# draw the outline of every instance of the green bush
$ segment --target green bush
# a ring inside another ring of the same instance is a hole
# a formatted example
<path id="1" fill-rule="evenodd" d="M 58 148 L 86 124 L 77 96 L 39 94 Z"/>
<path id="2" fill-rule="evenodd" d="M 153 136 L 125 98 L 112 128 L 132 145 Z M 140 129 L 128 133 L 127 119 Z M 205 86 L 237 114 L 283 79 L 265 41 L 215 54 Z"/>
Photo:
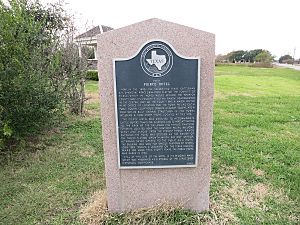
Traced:
<path id="1" fill-rule="evenodd" d="M 79 84 L 84 83 L 85 71 L 82 63 L 85 59 L 79 59 L 78 54 L 72 45 L 65 45 L 72 42 L 66 38 L 72 35 L 67 35 L 70 29 L 69 20 L 60 4 L 53 4 L 46 8 L 37 1 L 23 0 L 0 0 L 0 117 L 0 151 L 9 149 L 28 135 L 32 135 L 48 127 L 56 121 L 63 113 L 66 106 L 75 112 L 74 107 L 81 108 L 84 97 L 80 96 L 81 90 L 78 91 Z"/>
<path id="2" fill-rule="evenodd" d="M 99 80 L 98 77 L 98 71 L 94 70 L 88 70 L 86 74 L 86 78 L 87 80 L 91 80 L 98 81 Z"/>

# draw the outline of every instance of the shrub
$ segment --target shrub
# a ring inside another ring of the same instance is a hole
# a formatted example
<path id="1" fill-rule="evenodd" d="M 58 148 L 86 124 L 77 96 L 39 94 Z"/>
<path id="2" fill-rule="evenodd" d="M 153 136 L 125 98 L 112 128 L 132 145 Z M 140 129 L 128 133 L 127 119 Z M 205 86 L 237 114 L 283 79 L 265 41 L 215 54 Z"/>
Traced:
<path id="1" fill-rule="evenodd" d="M 272 53 L 268 52 L 270 51 L 264 50 L 262 52 L 258 54 L 255 58 L 255 61 L 258 62 L 263 65 L 269 65 L 273 62 L 275 57 L 270 54 Z"/>
<path id="2" fill-rule="evenodd" d="M 86 78 L 87 80 L 91 80 L 98 81 L 99 80 L 98 77 L 98 71 L 94 70 L 88 70 L 86 74 Z"/>
<path id="3" fill-rule="evenodd" d="M 39 4 L 34 5 L 22 0 L 11 0 L 8 7 L 3 1 L 0 1 L 0 82 L 0 104 L 1 108 L 0 121 L 0 137 L 3 148 L 11 138 L 18 139 L 26 134 L 29 134 L 48 126 L 50 121 L 61 111 L 61 103 L 59 95 L 54 86 L 51 79 L 53 70 L 49 65 L 54 59 L 53 55 L 49 48 L 56 44 L 52 41 L 63 26 L 64 20 L 59 17 L 52 17 L 51 13 L 42 8 Z"/>
<path id="4" fill-rule="evenodd" d="M 274 66 L 270 63 L 251 63 L 253 64 L 249 64 L 249 67 L 266 68 L 271 68 Z"/>
<path id="5" fill-rule="evenodd" d="M 215 66 L 238 66 L 239 67 L 244 66 L 245 67 L 249 65 L 249 63 L 215 63 Z"/>
<path id="6" fill-rule="evenodd" d="M 70 31 L 74 31 L 69 19 L 66 15 L 60 4 L 54 4 L 47 7 L 42 6 L 38 1 L 16 0 L 0 0 L 0 111 L 0 150 L 7 149 L 10 143 L 15 143 L 30 134 L 31 135 L 47 127 L 55 122 L 63 113 L 67 106 L 77 114 L 78 110 L 74 110 L 74 102 L 77 103 L 77 108 L 82 109 L 84 96 L 81 95 L 85 75 L 84 70 L 84 59 L 79 59 L 78 55 L 71 41 L 65 37 L 70 37 Z"/>
<path id="7" fill-rule="evenodd" d="M 83 114 L 83 107 L 85 100 L 84 88 L 85 84 L 85 78 L 87 67 L 87 58 L 84 56 L 80 58 L 78 52 L 78 47 L 74 44 L 72 39 L 73 35 L 69 36 L 68 34 L 68 38 L 63 47 L 59 50 L 60 62 L 60 70 L 59 72 L 61 81 L 60 82 L 60 86 L 63 94 L 63 98 L 65 103 L 68 108 L 69 112 L 76 114 Z"/>

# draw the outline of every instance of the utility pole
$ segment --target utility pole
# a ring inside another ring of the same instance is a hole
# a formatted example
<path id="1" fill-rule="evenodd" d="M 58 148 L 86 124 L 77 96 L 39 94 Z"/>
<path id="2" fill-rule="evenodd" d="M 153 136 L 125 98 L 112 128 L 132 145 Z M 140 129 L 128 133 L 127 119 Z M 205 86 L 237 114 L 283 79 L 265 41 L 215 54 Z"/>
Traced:
<path id="1" fill-rule="evenodd" d="M 294 48 L 293 59 L 293 66 L 295 63 L 295 57 L 296 47 Z"/>

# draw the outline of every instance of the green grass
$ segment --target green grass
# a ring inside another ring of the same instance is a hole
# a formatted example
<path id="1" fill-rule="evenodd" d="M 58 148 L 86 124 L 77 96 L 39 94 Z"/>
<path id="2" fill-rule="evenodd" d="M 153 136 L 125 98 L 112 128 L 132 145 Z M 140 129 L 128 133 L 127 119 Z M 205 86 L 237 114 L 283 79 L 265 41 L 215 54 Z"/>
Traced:
<path id="1" fill-rule="evenodd" d="M 153 223 L 176 224 L 222 223 L 233 224 L 299 224 L 300 162 L 300 72 L 288 69 L 275 68 L 268 69 L 237 66 L 216 66 L 215 87 L 212 180 L 210 195 L 211 199 L 211 210 L 200 214 L 181 209 L 167 209 L 161 208 L 122 214 L 106 214 L 106 224 L 149 224 Z M 99 105 L 96 101 L 91 101 L 85 106 L 89 112 L 86 117 L 68 117 L 62 126 L 28 142 L 25 149 L 6 158 L 0 158 L 0 224 L 82 224 L 79 219 L 80 209 L 86 205 L 94 192 L 105 188 L 104 168 Z M 87 81 L 86 89 L 89 94 L 96 94 L 98 90 L 98 81 Z"/>
<path id="2" fill-rule="evenodd" d="M 241 222 L 247 224 L 259 223 L 280 224 L 295 224 L 299 219 L 299 214 L 300 171 L 300 71 L 285 69 L 271 69 L 236 67 L 217 67 L 215 82 L 214 125 L 213 142 L 213 173 L 220 174 L 224 169 L 233 167 L 237 169 L 234 174 L 238 179 L 245 181 L 250 186 L 262 184 L 272 189 L 275 196 L 270 195 L 266 197 L 264 204 L 268 210 L 264 212 L 256 208 L 242 207 L 237 203 L 232 204 L 233 211 Z M 254 171 L 262 171 L 263 175 L 258 176 Z M 281 193 L 282 202 L 276 194 Z"/>
<path id="3" fill-rule="evenodd" d="M 300 76 L 298 71 L 283 69 L 278 69 L 238 68 L 234 71 L 229 67 L 223 67 L 217 69 L 217 75 L 215 79 L 216 88 L 216 92 L 220 93 L 215 99 L 214 122 L 214 150 L 215 156 L 219 158 L 228 165 L 234 165 L 238 168 L 238 172 L 241 177 L 247 180 L 255 180 L 255 176 L 251 175 L 251 169 L 256 168 L 263 169 L 266 173 L 265 182 L 270 181 L 275 185 L 281 185 L 287 187 L 289 195 L 292 199 L 299 200 L 300 187 L 300 169 L 299 165 L 300 159 Z"/>
<path id="4" fill-rule="evenodd" d="M 86 92 L 90 93 L 94 93 L 94 94 L 98 93 L 98 81 L 88 80 L 86 82 L 86 87 L 85 85 L 86 91 Z"/>
<path id="5" fill-rule="evenodd" d="M 0 176 L 1 183 L 0 188 L 0 224 L 75 224 L 79 223 L 78 219 L 79 213 L 79 207 L 86 202 L 91 192 L 105 187 L 103 169 L 104 167 L 101 134 L 100 117 L 94 118 L 70 118 L 68 122 L 59 131 L 40 137 L 38 143 L 33 143 L 32 149 L 27 149 L 28 153 L 23 152 L 15 153 L 13 159 L 7 162 L 2 162 Z"/>
<path id="6" fill-rule="evenodd" d="M 278 68 L 274 69 L 266 68 L 253 68 L 249 67 L 227 66 L 217 66 L 216 69 L 216 79 L 215 77 L 216 95 L 217 97 L 222 96 L 242 95 L 251 96 L 283 96 L 300 96 L 300 80 L 299 71 L 288 69 Z"/>

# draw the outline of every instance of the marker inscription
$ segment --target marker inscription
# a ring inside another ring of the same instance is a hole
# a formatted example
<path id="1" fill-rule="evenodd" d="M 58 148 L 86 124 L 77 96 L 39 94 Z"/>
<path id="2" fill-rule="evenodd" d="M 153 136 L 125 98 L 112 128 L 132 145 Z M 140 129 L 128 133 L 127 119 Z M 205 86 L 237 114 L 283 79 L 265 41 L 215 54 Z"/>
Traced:
<path id="1" fill-rule="evenodd" d="M 197 137 L 199 93 L 199 59 L 189 59 L 178 56 L 172 47 L 168 44 L 162 41 L 153 41 L 145 44 L 137 55 L 130 59 L 119 59 L 114 61 L 115 65 L 115 85 L 118 141 L 119 161 L 120 169 L 149 168 L 190 167 L 197 166 Z"/>

